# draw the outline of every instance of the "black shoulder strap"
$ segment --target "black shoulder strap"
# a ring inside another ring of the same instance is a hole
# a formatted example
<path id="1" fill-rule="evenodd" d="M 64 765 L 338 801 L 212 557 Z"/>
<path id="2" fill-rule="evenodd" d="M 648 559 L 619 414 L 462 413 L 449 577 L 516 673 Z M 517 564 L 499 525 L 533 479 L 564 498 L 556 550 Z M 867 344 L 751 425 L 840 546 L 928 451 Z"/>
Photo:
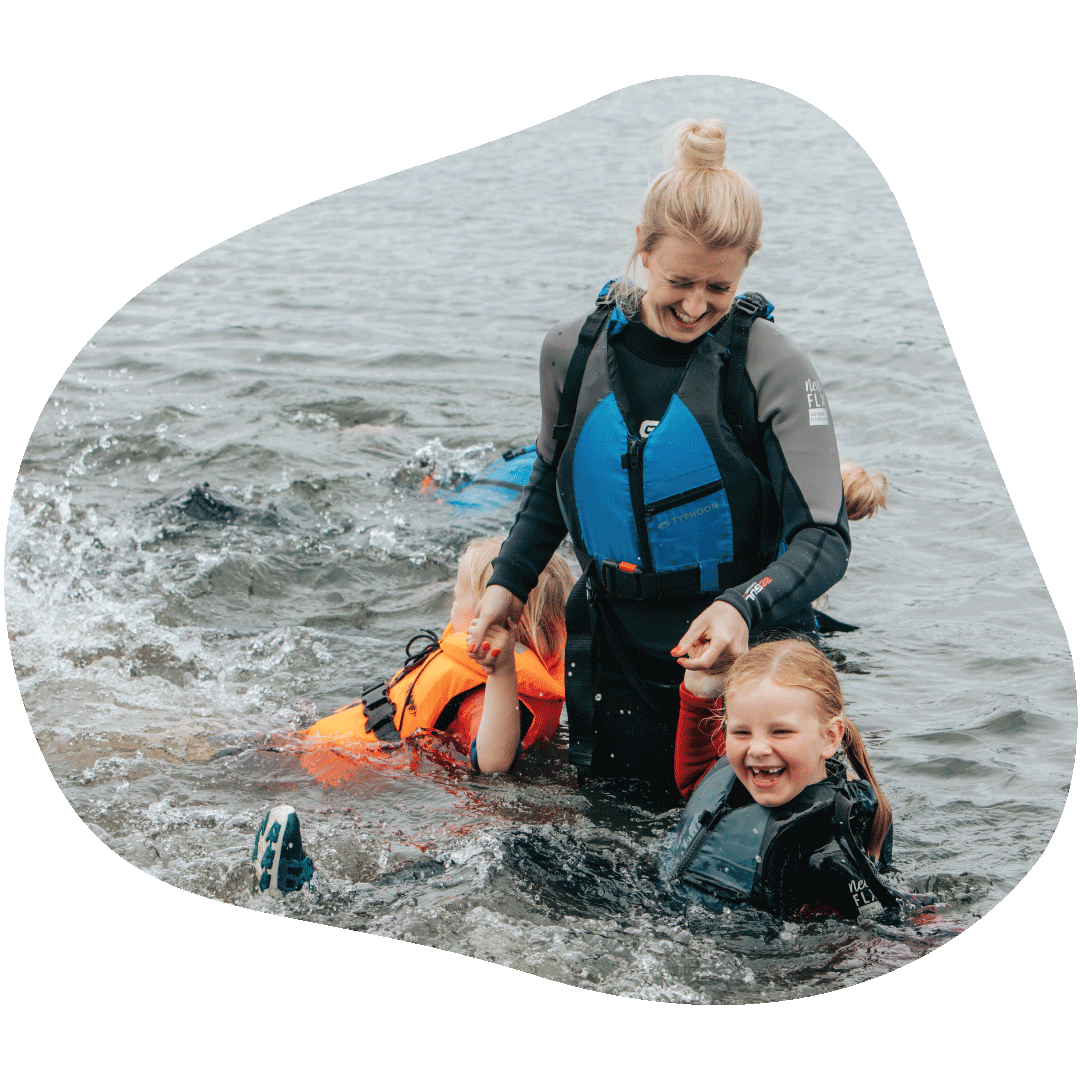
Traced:
<path id="1" fill-rule="evenodd" d="M 555 445 L 551 466 L 557 466 L 571 433 L 584 374 L 588 358 L 614 307 L 614 301 L 607 299 L 608 291 L 607 285 L 598 298 L 596 308 L 585 321 L 579 334 L 577 345 L 569 363 L 560 399 L 560 410 L 552 433 Z"/>
<path id="2" fill-rule="evenodd" d="M 771 321 L 773 306 L 760 293 L 748 293 L 735 298 L 727 328 L 727 339 L 720 342 L 728 348 L 721 410 L 743 448 L 759 466 L 757 421 L 752 396 L 746 392 L 746 362 L 750 330 L 755 318 L 764 318 Z"/>

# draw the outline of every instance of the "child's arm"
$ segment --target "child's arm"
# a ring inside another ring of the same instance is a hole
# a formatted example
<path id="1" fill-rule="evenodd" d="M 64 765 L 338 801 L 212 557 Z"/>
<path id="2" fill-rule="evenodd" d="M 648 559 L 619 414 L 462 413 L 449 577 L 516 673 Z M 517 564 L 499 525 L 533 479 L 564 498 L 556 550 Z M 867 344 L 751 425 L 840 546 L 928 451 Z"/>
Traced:
<path id="1" fill-rule="evenodd" d="M 489 655 L 494 666 L 486 681 L 481 722 L 475 741 L 477 767 L 484 773 L 506 772 L 512 766 L 516 758 L 521 738 L 521 725 L 515 657 L 516 633 L 500 626 L 492 625 L 484 638 L 491 646 Z"/>
<path id="2" fill-rule="evenodd" d="M 674 767 L 676 786 L 687 799 L 701 777 L 724 752 L 724 742 L 719 715 L 720 697 L 723 691 L 726 673 L 719 675 L 685 668 L 683 683 L 680 689 L 680 710 L 676 739 Z"/>
<path id="3" fill-rule="evenodd" d="M 723 692 L 726 676 L 726 670 L 721 674 L 716 674 L 706 671 L 700 671 L 684 669 L 683 685 L 687 692 L 695 698 L 713 700 L 720 698 Z M 699 645 L 691 648 L 689 655 L 694 658 L 694 653 L 704 651 Z"/>

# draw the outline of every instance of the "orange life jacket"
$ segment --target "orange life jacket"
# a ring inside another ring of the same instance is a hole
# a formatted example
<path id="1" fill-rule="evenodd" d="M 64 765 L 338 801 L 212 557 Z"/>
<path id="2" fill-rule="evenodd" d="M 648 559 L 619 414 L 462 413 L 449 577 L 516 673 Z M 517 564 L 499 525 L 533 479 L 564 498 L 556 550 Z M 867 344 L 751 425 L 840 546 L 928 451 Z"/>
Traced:
<path id="1" fill-rule="evenodd" d="M 484 670 L 466 651 L 466 634 L 453 632 L 452 623 L 444 632 L 437 648 L 410 671 L 400 670 L 388 684 L 387 696 L 395 707 L 394 724 L 402 738 L 435 725 L 447 704 L 460 695 L 485 684 L 487 676 Z M 564 697 L 564 666 L 561 656 L 553 660 L 549 669 L 533 651 L 528 649 L 515 655 L 519 700 L 533 714 L 533 721 L 522 741 L 523 749 L 552 736 L 558 728 Z M 361 702 L 355 702 L 317 722 L 304 735 L 318 736 L 338 742 L 378 741 L 376 736 L 364 730 L 366 720 Z"/>

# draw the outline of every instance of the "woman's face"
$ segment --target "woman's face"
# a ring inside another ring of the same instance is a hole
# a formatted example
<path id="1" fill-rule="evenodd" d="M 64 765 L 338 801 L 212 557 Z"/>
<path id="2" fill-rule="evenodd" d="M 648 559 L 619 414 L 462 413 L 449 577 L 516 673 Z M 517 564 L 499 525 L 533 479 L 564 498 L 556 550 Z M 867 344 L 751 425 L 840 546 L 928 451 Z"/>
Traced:
<path id="1" fill-rule="evenodd" d="M 837 752 L 843 733 L 843 723 L 840 717 L 822 720 L 820 700 L 811 690 L 801 687 L 779 686 L 768 680 L 754 686 L 741 688 L 726 699 L 726 754 L 735 774 L 757 803 L 770 807 L 781 806 L 792 800 L 807 786 L 825 779 L 827 759 Z"/>
<path id="2" fill-rule="evenodd" d="M 667 234 L 649 253 L 642 254 L 642 263 L 648 273 L 648 283 L 641 301 L 641 317 L 647 327 L 656 333 L 680 342 L 692 341 L 716 325 L 729 309 L 738 291 L 738 286 L 748 260 L 741 249 L 709 249 L 694 241 Z"/>

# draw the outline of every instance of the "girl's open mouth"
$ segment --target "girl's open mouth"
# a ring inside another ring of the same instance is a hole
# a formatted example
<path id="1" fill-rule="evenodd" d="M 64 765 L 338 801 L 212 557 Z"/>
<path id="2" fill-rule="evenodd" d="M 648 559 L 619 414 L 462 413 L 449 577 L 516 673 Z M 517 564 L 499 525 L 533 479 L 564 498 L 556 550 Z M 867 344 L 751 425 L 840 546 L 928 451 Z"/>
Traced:
<path id="1" fill-rule="evenodd" d="M 770 787 L 777 783 L 781 776 L 786 771 L 786 767 L 761 768 L 750 767 L 749 771 L 755 785 L 762 787 Z"/>

